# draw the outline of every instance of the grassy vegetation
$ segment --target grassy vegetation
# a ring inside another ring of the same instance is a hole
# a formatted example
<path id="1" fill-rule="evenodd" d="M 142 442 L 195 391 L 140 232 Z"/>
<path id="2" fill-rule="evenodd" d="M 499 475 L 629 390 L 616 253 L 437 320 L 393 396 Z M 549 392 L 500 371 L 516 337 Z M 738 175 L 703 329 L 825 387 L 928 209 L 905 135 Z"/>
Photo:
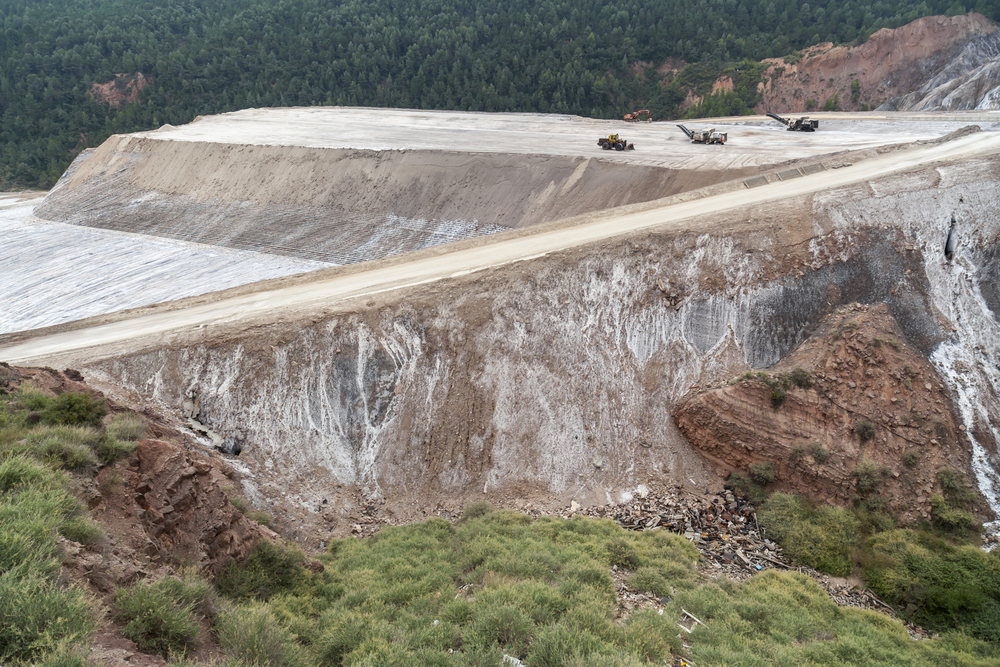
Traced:
<path id="1" fill-rule="evenodd" d="M 66 471 L 86 471 L 111 458 L 135 447 L 123 445 L 101 428 L 101 418 L 107 413 L 103 402 L 88 395 L 66 393 L 54 398 L 25 385 L 12 393 L 0 393 L 0 664 L 83 665 L 83 660 L 71 646 L 87 637 L 95 626 L 94 603 L 83 590 L 62 584 L 58 578 L 62 558 L 56 542 L 59 536 L 90 545 L 102 539 L 102 532 L 68 490 L 69 478 Z"/>
<path id="2" fill-rule="evenodd" d="M 336 540 L 321 557 L 323 572 L 305 568 L 305 555 L 295 547 L 261 541 L 243 564 L 230 564 L 211 584 L 194 575 L 140 583 L 116 593 L 111 610 L 123 633 L 143 650 L 166 656 L 174 667 L 195 665 L 190 651 L 204 640 L 202 626 L 209 625 L 225 656 L 214 664 L 304 667 L 336 665 L 499 665 L 504 654 L 521 658 L 529 667 L 643 667 L 676 663 L 681 656 L 697 665 L 996 665 L 1000 609 L 1000 557 L 957 542 L 931 523 L 922 531 L 897 529 L 874 498 L 852 510 L 813 507 L 795 497 L 775 494 L 760 514 L 761 524 L 799 560 L 838 574 L 861 568 L 874 590 L 915 620 L 938 631 L 961 630 L 933 641 L 914 643 L 899 624 L 880 614 L 836 607 L 810 579 L 794 574 L 764 573 L 741 585 L 705 583 L 696 574 L 697 552 L 684 538 L 664 531 L 627 532 L 609 520 L 534 518 L 479 503 L 468 507 L 456 525 L 437 518 L 411 526 L 385 528 L 373 538 Z M 98 607 L 82 590 L 59 583 L 59 534 L 78 541 L 100 540 L 100 533 L 67 489 L 70 471 L 92 472 L 104 459 L 101 444 L 118 443 L 111 451 L 126 451 L 144 425 L 116 418 L 114 430 L 87 424 L 49 423 L 39 417 L 50 407 L 45 396 L 26 388 L 0 398 L 0 664 L 84 667 L 83 641 L 94 628 Z M 619 613 L 612 573 L 617 568 L 632 590 L 649 592 L 665 600 L 662 608 Z M 963 512 L 969 486 L 961 475 L 944 469 L 938 476 L 945 493 L 941 500 L 952 511 Z M 745 481 L 759 490 L 774 471 L 759 465 Z M 694 623 L 682 610 L 695 614 L 705 625 Z"/>
<path id="3" fill-rule="evenodd" d="M 122 635 L 131 640 L 144 652 L 158 654 L 168 659 L 171 655 L 181 655 L 196 647 L 200 629 L 199 620 L 204 614 L 196 614 L 196 609 L 204 609 L 210 588 L 206 582 L 196 579 L 186 581 L 169 577 L 154 583 L 141 582 L 127 589 L 119 589 L 115 596 L 114 620 L 122 625 Z"/>
<path id="4" fill-rule="evenodd" d="M 774 493 L 757 516 L 770 537 L 777 540 L 795 561 L 834 575 L 844 576 L 860 570 L 868 585 L 886 601 L 895 606 L 903 616 L 938 632 L 960 630 L 982 640 L 1000 643 L 1000 626 L 995 622 L 1000 616 L 1000 552 L 988 553 L 960 539 L 969 528 L 963 524 L 941 526 L 937 516 L 931 524 L 919 529 L 898 529 L 890 517 L 874 503 L 861 504 L 851 509 L 828 506 L 811 506 L 801 497 Z"/>

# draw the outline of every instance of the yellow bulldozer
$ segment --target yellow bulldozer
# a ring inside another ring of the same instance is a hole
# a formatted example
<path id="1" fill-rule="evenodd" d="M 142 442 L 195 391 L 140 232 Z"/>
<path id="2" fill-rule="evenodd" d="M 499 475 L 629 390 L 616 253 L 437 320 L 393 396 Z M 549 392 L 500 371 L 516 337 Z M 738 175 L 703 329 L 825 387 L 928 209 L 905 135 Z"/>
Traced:
<path id="1" fill-rule="evenodd" d="M 616 132 L 606 137 L 602 137 L 598 139 L 598 144 L 605 150 L 609 150 L 613 149 L 619 151 L 630 150 L 634 150 L 634 144 L 628 142 L 620 137 Z"/>

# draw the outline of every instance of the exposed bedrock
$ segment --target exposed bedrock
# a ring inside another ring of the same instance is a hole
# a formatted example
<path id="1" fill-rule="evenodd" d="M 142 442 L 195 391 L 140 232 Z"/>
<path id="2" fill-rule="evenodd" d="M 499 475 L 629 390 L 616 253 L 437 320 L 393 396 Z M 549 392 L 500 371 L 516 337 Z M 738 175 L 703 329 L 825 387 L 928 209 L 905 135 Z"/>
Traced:
<path id="1" fill-rule="evenodd" d="M 727 471 L 744 473 L 764 464 L 773 477 L 769 487 L 843 505 L 858 497 L 877 495 L 904 521 L 929 520 L 932 494 L 943 492 L 937 473 L 943 469 L 967 472 L 971 470 L 971 446 L 947 388 L 928 358 L 909 345 L 885 304 L 866 306 L 855 304 L 843 307 L 824 320 L 817 332 L 769 373 L 748 373 L 723 385 L 694 392 L 673 413 L 677 425 L 694 447 Z M 857 471 L 870 467 L 860 483 Z"/>
<path id="2" fill-rule="evenodd" d="M 246 145 L 162 140 L 125 135 L 115 136 L 77 160 L 34 213 L 41 219 L 343 264 L 379 258 L 434 245 L 617 206 L 648 201 L 742 176 L 743 171 L 685 171 L 580 157 L 412 150 L 372 150 Z"/>
<path id="3" fill-rule="evenodd" d="M 719 479 L 676 428 L 670 414 L 689 388 L 730 379 L 747 370 L 774 365 L 807 339 L 838 306 L 853 303 L 881 305 L 898 324 L 900 338 L 936 367 L 969 435 L 972 464 L 986 497 L 997 508 L 994 479 L 1000 329 L 984 292 L 997 284 L 986 263 L 997 244 L 999 194 L 996 158 L 911 173 L 696 222 L 684 230 L 647 233 L 418 288 L 350 312 L 318 314 L 302 323 L 270 325 L 227 336 L 206 337 L 95 363 L 87 372 L 176 409 L 190 389 L 199 393 L 204 423 L 242 447 L 242 459 L 276 485 L 306 479 L 317 498 L 354 485 L 372 494 L 426 503 L 438 493 L 459 497 L 528 489 L 599 501 L 656 476 L 687 485 L 717 484 Z M 954 215 L 959 242 L 952 262 L 944 258 L 944 242 Z"/>

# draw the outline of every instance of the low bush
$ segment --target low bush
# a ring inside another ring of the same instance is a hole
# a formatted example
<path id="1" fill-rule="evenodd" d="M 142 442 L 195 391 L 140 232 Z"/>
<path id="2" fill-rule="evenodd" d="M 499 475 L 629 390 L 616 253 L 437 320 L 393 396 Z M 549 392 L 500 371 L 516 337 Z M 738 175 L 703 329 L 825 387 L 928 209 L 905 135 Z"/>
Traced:
<path id="1" fill-rule="evenodd" d="M 966 475 L 950 468 L 942 468 L 937 473 L 936 477 L 946 499 L 952 504 L 964 507 L 970 505 L 976 499 L 976 494 Z"/>
<path id="2" fill-rule="evenodd" d="M 124 440 L 119 440 L 109 433 L 105 433 L 93 446 L 93 450 L 101 462 L 106 465 L 111 465 L 116 461 L 131 454 L 135 449 L 138 443 L 131 441 Z"/>
<path id="3" fill-rule="evenodd" d="M 118 415 L 111 419 L 106 428 L 107 434 L 116 440 L 131 442 L 141 440 L 145 435 L 148 426 L 145 419 L 133 412 L 126 412 Z"/>
<path id="4" fill-rule="evenodd" d="M 63 393 L 49 400 L 40 412 L 43 423 L 100 427 L 103 418 L 107 413 L 107 408 L 104 400 L 88 394 L 74 393 Z"/>
<path id="5" fill-rule="evenodd" d="M 784 391 L 780 389 L 772 389 L 770 395 L 770 399 L 772 408 L 776 410 L 780 408 L 785 401 L 786 395 Z"/>
<path id="6" fill-rule="evenodd" d="M 884 600 L 897 606 L 914 622 L 938 632 L 959 629 L 977 638 L 1000 643 L 1000 626 L 995 622 L 1000 616 L 1000 552 L 986 552 L 972 545 L 959 545 L 925 532 L 910 530 L 895 530 L 878 534 L 867 541 L 864 568 L 866 582 Z"/>
<path id="7" fill-rule="evenodd" d="M 867 442 L 875 436 L 876 429 L 875 424 L 869 421 L 861 421 L 855 425 L 854 430 L 860 441 L 863 443 Z"/>
<path id="8" fill-rule="evenodd" d="M 23 662 L 30 664 L 43 662 L 47 653 L 56 653 L 52 657 L 53 664 L 75 664 L 73 654 L 65 649 L 68 644 L 84 640 L 96 627 L 91 610 L 91 601 L 82 590 L 59 585 L 53 576 L 25 562 L 11 567 L 0 567 L 0 664 Z"/>
<path id="9" fill-rule="evenodd" d="M 137 584 L 127 589 L 120 589 L 116 592 L 114 620 L 122 625 L 122 635 L 131 640 L 144 652 L 159 654 L 168 659 L 172 654 L 184 654 L 196 647 L 200 626 L 194 611 L 204 600 L 207 589 L 205 584 L 189 583 L 173 578 L 166 578 L 158 582 Z"/>
<path id="10" fill-rule="evenodd" d="M 463 511 L 462 520 L 468 520 L 484 516 L 494 511 L 494 507 L 488 501 L 478 501 L 466 506 Z"/>
<path id="11" fill-rule="evenodd" d="M 754 482 L 746 475 L 737 472 L 732 474 L 727 481 L 727 485 L 739 496 L 747 499 L 756 505 L 764 503 L 767 499 L 768 495 L 766 490 L 758 484 Z"/>
<path id="12" fill-rule="evenodd" d="M 780 543 L 788 555 L 798 562 L 824 572 L 838 576 L 847 576 L 854 568 L 851 556 L 858 534 L 859 522 L 849 511 L 833 506 L 810 508 L 799 496 L 777 493 L 771 496 L 758 513 L 758 521 L 767 531 L 768 536 Z"/>
<path id="13" fill-rule="evenodd" d="M 817 442 L 813 442 L 809 444 L 809 450 L 810 454 L 816 463 L 823 465 L 830 459 L 830 451 Z"/>
<path id="14" fill-rule="evenodd" d="M 889 473 L 887 468 L 879 466 L 869 459 L 863 459 L 855 468 L 852 475 L 855 477 L 858 491 L 863 494 L 871 494 L 875 492 Z"/>
<path id="15" fill-rule="evenodd" d="M 935 527 L 947 533 L 951 533 L 961 536 L 973 533 L 979 533 L 983 526 L 967 511 L 953 507 L 940 495 L 935 494 L 930 498 L 932 522 Z"/>
<path id="16" fill-rule="evenodd" d="M 771 483 L 774 479 L 774 469 L 773 464 L 769 461 L 763 461 L 752 464 L 749 468 L 748 472 L 751 480 L 758 485 L 765 486 Z"/>
<path id="17" fill-rule="evenodd" d="M 243 664 L 258 667 L 295 667 L 308 664 L 305 649 L 297 645 L 291 633 L 280 624 L 268 608 L 258 604 L 248 606 L 232 607 L 221 610 L 215 627 L 219 643 L 227 655 Z M 344 654 L 323 655 L 323 665 L 340 665 Z"/>
<path id="18" fill-rule="evenodd" d="M 905 452 L 902 457 L 902 464 L 908 468 L 912 468 L 916 466 L 920 458 L 920 453 L 916 450 L 912 449 Z"/>
<path id="19" fill-rule="evenodd" d="M 261 540 L 256 543 L 245 562 L 241 564 L 231 562 L 222 571 L 214 582 L 217 589 L 221 594 L 236 600 L 266 600 L 279 593 L 291 591 L 307 577 L 303 566 L 304 556 L 300 550 L 265 540 Z"/>

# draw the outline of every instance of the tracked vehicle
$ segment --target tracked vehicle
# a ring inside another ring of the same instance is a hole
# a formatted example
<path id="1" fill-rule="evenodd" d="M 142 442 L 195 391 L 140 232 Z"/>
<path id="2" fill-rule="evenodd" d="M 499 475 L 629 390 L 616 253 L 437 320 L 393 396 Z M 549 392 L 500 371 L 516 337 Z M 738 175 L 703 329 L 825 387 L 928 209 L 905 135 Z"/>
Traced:
<path id="1" fill-rule="evenodd" d="M 819 119 L 810 119 L 805 116 L 793 119 L 789 118 L 787 119 L 773 113 L 767 112 L 767 116 L 785 125 L 788 131 L 793 131 L 812 132 L 817 130 L 819 126 Z"/>

